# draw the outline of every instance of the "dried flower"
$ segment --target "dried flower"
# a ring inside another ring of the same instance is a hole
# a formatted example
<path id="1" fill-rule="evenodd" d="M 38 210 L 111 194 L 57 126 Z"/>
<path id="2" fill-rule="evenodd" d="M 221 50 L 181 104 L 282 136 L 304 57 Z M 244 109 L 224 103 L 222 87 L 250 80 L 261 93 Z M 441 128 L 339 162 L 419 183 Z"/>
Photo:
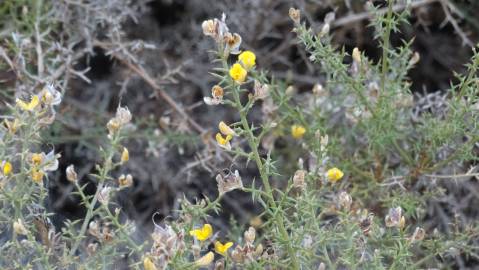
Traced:
<path id="1" fill-rule="evenodd" d="M 222 136 L 221 133 L 217 133 L 215 137 L 216 140 L 219 146 L 227 150 L 231 150 L 231 146 L 230 142 L 232 138 L 232 135 L 228 135 L 225 137 Z"/>
<path id="2" fill-rule="evenodd" d="M 68 181 L 72 182 L 76 182 L 78 180 L 78 176 L 74 168 L 74 167 L 73 163 L 66 168 L 66 176 Z"/>
<path id="3" fill-rule="evenodd" d="M 27 111 L 31 111 L 35 109 L 39 104 L 39 98 L 37 95 L 33 95 L 29 103 L 26 103 L 26 102 L 22 100 L 17 98 L 16 101 L 17 106 L 19 106 L 22 110 Z"/>
<path id="4" fill-rule="evenodd" d="M 252 245 L 255 239 L 256 234 L 256 230 L 252 227 L 248 227 L 250 228 L 244 233 L 244 238 L 247 244 Z"/>
<path id="5" fill-rule="evenodd" d="M 261 84 L 258 80 L 255 80 L 254 83 L 254 93 L 253 98 L 256 100 L 260 100 L 264 99 L 269 96 L 269 85 L 265 84 Z"/>
<path id="6" fill-rule="evenodd" d="M 43 157 L 42 153 L 34 153 L 33 155 L 32 153 L 31 160 L 33 165 L 38 166 L 43 162 Z"/>
<path id="7" fill-rule="evenodd" d="M 224 34 L 225 50 L 225 54 L 237 54 L 240 52 L 239 50 L 240 44 L 241 46 L 242 39 L 240 35 L 236 33 L 232 34 L 228 32 Z"/>
<path id="8" fill-rule="evenodd" d="M 210 251 L 205 255 L 199 259 L 195 261 L 195 265 L 199 267 L 202 267 L 210 265 L 213 262 L 214 258 L 214 253 Z"/>
<path id="9" fill-rule="evenodd" d="M 108 205 L 110 198 L 110 192 L 112 188 L 107 186 L 106 186 L 102 188 L 98 194 L 97 200 L 101 203 L 105 205 Z"/>
<path id="10" fill-rule="evenodd" d="M 294 175 L 293 178 L 293 186 L 296 188 L 305 189 L 306 187 L 305 180 L 306 170 L 297 170 Z"/>
<path id="11" fill-rule="evenodd" d="M 239 61 L 243 66 L 246 70 L 248 70 L 254 67 L 256 63 L 255 64 L 256 57 L 254 53 L 250 51 L 243 51 L 238 57 Z"/>
<path id="12" fill-rule="evenodd" d="M 12 172 L 13 168 L 12 164 L 8 161 L 3 161 L 2 164 L 2 171 L 4 176 L 8 176 Z"/>
<path id="13" fill-rule="evenodd" d="M 423 240 L 425 236 L 425 231 L 424 229 L 420 227 L 416 227 L 416 228 L 410 240 L 411 242 L 412 243 Z"/>
<path id="14" fill-rule="evenodd" d="M 149 257 L 145 257 L 143 261 L 143 265 L 145 270 L 157 270 L 156 266 L 155 265 Z"/>
<path id="15" fill-rule="evenodd" d="M 62 97 L 61 93 L 54 88 L 53 84 L 49 84 L 44 87 L 40 93 L 41 101 L 46 105 L 51 106 L 58 105 L 62 102 Z"/>
<path id="16" fill-rule="evenodd" d="M 388 214 L 385 218 L 385 222 L 387 227 L 391 227 L 404 228 L 405 224 L 405 218 L 402 214 L 402 209 L 401 207 L 397 207 L 395 208 L 390 208 Z"/>
<path id="17" fill-rule="evenodd" d="M 218 126 L 219 129 L 222 134 L 228 136 L 234 136 L 236 135 L 235 131 L 222 121 L 221 121 Z"/>
<path id="18" fill-rule="evenodd" d="M 203 21 L 202 26 L 203 34 L 206 36 L 210 36 L 216 39 L 218 34 L 218 22 L 215 18 L 215 20 L 210 20 L 212 19 Z"/>
<path id="19" fill-rule="evenodd" d="M 129 152 L 127 148 L 125 147 L 123 147 L 123 150 L 121 156 L 121 162 L 122 164 L 127 162 L 129 159 Z"/>
<path id="20" fill-rule="evenodd" d="M 195 237 L 196 239 L 200 241 L 204 241 L 211 237 L 212 233 L 213 235 L 213 230 L 211 225 L 209 224 L 204 224 L 202 228 L 198 229 L 191 230 L 189 233 L 190 235 Z"/>
<path id="21" fill-rule="evenodd" d="M 223 40 L 224 35 L 229 31 L 227 26 L 225 22 L 226 17 L 225 14 L 222 14 L 222 19 L 221 21 L 215 18 L 216 19 L 211 20 L 207 20 L 202 23 L 202 27 L 204 35 L 209 36 L 211 36 L 217 42 L 222 42 Z"/>
<path id="22" fill-rule="evenodd" d="M 215 252 L 221 255 L 226 256 L 228 249 L 232 247 L 233 246 L 233 242 L 228 242 L 224 244 L 218 241 L 215 241 L 214 246 Z"/>
<path id="23" fill-rule="evenodd" d="M 22 220 L 20 219 L 19 219 L 13 223 L 13 228 L 16 234 L 21 235 L 27 235 L 28 233 L 28 231 L 23 224 Z"/>
<path id="24" fill-rule="evenodd" d="M 115 118 L 111 118 L 107 124 L 107 128 L 109 132 L 110 135 L 114 134 L 114 133 L 120 129 L 120 125 L 119 121 Z"/>
<path id="25" fill-rule="evenodd" d="M 300 13 L 299 9 L 296 9 L 291 7 L 289 10 L 289 16 L 293 21 L 294 23 L 299 24 L 300 20 Z"/>
<path id="26" fill-rule="evenodd" d="M 218 85 L 216 85 L 212 87 L 211 92 L 212 97 L 204 97 L 204 102 L 208 105 L 217 105 L 222 103 L 223 101 L 224 91 L 222 87 Z"/>
<path id="27" fill-rule="evenodd" d="M 126 177 L 123 173 L 118 179 L 119 186 L 122 187 L 131 187 L 133 184 L 133 178 L 131 174 L 127 174 Z"/>
<path id="28" fill-rule="evenodd" d="M 344 175 L 344 173 L 339 169 L 335 167 L 330 169 L 326 172 L 326 177 L 328 181 L 334 183 L 340 180 Z"/>
<path id="29" fill-rule="evenodd" d="M 117 109 L 116 116 L 115 116 L 119 122 L 120 125 L 122 126 L 127 124 L 131 121 L 132 117 L 132 116 L 128 108 L 126 107 L 120 107 L 120 105 Z"/>
<path id="30" fill-rule="evenodd" d="M 350 208 L 352 203 L 352 198 L 347 192 L 343 191 L 339 193 L 338 198 L 338 203 L 340 207 L 341 208 L 347 211 L 349 211 Z"/>
<path id="31" fill-rule="evenodd" d="M 241 248 L 238 244 L 232 252 L 231 255 L 232 260 L 237 263 L 243 263 L 245 259 L 245 253 L 242 248 Z"/>
<path id="32" fill-rule="evenodd" d="M 41 183 L 43 179 L 44 173 L 41 171 L 36 169 L 32 169 L 31 173 L 31 177 L 33 181 L 37 183 Z"/>
<path id="33" fill-rule="evenodd" d="M 291 134 L 294 139 L 301 139 L 304 135 L 306 132 L 306 128 L 301 125 L 292 125 L 291 128 Z"/>
<path id="34" fill-rule="evenodd" d="M 247 71 L 238 63 L 236 63 L 230 68 L 229 73 L 229 74 L 233 80 L 237 83 L 243 83 L 245 80 L 247 75 Z"/>
<path id="35" fill-rule="evenodd" d="M 218 189 L 220 196 L 221 196 L 226 193 L 236 189 L 242 189 L 243 187 L 243 183 L 240 175 L 239 174 L 238 170 L 237 170 L 233 173 L 235 174 L 228 173 L 225 177 L 220 174 L 216 175 L 216 180 L 218 185 Z"/>

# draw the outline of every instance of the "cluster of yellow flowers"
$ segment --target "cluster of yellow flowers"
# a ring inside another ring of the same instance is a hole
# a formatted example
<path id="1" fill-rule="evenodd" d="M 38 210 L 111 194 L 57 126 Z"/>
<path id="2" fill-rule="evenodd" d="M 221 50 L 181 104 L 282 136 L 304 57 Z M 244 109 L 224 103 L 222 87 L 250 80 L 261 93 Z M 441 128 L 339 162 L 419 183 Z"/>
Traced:
<path id="1" fill-rule="evenodd" d="M 230 76 L 236 83 L 240 84 L 245 82 L 247 75 L 248 71 L 252 69 L 256 64 L 256 57 L 254 53 L 250 51 L 243 51 L 238 57 L 239 61 L 232 66 L 229 71 Z"/>

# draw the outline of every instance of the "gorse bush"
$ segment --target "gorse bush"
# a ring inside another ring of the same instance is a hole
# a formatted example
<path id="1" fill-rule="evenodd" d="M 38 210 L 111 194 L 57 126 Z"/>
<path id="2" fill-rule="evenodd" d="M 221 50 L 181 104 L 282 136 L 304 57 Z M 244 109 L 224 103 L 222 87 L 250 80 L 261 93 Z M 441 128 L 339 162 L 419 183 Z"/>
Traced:
<path id="1" fill-rule="evenodd" d="M 479 53 L 476 49 L 464 75 L 457 75 L 457 80 L 443 96 L 443 102 L 434 109 L 427 95 L 412 96 L 408 74 L 421 57 L 411 50 L 412 41 L 404 41 L 399 48 L 390 44 L 391 35 L 407 22 L 408 10 L 398 12 L 393 9 L 394 1 L 388 1 L 385 14 L 371 4 L 372 24 L 382 55 L 379 61 L 372 61 L 356 47 L 350 52 L 332 45 L 329 30 L 335 14 L 328 14 L 318 29 L 311 28 L 303 21 L 299 10 L 291 7 L 289 14 L 298 43 L 309 53 L 309 59 L 324 77 L 324 84 L 317 83 L 311 91 L 302 92 L 261 68 L 261 56 L 242 47 L 242 37 L 227 26 L 227 16 L 205 20 L 201 25 L 204 35 L 212 44 L 210 54 L 214 67 L 210 72 L 217 82 L 203 101 L 209 108 L 228 107 L 234 110 L 236 122 L 219 121 L 215 134 L 204 133 L 201 139 L 207 148 L 231 163 L 213 179 L 203 179 L 204 185 L 217 185 L 217 195 L 193 200 L 183 197 L 173 216 L 158 223 L 153 215 L 154 231 L 147 237 L 137 237 L 141 226 L 127 218 L 117 201 L 121 190 L 129 189 L 134 183 L 134 176 L 125 165 L 131 161 L 126 141 L 134 136 L 139 122 L 126 106 L 118 104 L 115 115 L 101 123 L 103 141 L 97 148 L 97 161 L 92 171 L 77 171 L 76 164 L 69 164 L 64 174 L 72 188 L 71 195 L 79 197 L 85 209 L 84 218 L 66 221 L 58 228 L 51 223 L 51 209 L 46 205 L 50 178 L 58 169 L 61 156 L 46 137 L 59 111 L 69 79 L 63 65 L 55 60 L 55 49 L 44 55 L 41 47 L 54 41 L 32 42 L 15 34 L 6 39 L 8 50 L 0 48 L 5 60 L 16 53 L 25 59 L 22 72 L 30 81 L 17 89 L 15 100 L 7 92 L 0 130 L 0 204 L 0 268 L 5 269 L 230 269 L 393 269 L 454 268 L 458 257 L 478 261 L 478 228 L 474 218 L 457 215 L 444 227 L 428 221 L 431 214 L 427 205 L 432 201 L 447 198 L 447 190 L 441 181 L 461 181 L 475 177 L 479 120 L 478 81 Z M 232 222 L 228 229 L 215 226 L 214 215 L 222 212 L 224 202 L 233 198 L 231 191 L 248 193 L 253 203 L 263 210 L 248 226 Z M 50 10 L 37 2 L 37 17 L 31 22 L 23 20 L 20 25 L 25 32 L 38 38 L 42 31 L 50 31 L 42 14 Z M 123 36 L 119 28 L 123 18 L 100 21 L 110 31 L 109 42 L 120 41 Z M 84 4 L 92 10 L 123 14 L 114 7 Z M 126 48 L 117 51 L 129 66 L 135 63 Z M 246 179 L 246 169 L 253 166 L 257 174 L 255 179 Z M 88 180 L 96 184 L 93 195 L 87 192 Z M 144 80 L 150 79 L 141 69 L 135 69 Z M 14 9 L 15 3 L 7 0 L 6 9 Z M 109 47 L 106 42 L 96 42 L 97 46 Z M 84 73 L 71 71 L 81 78 Z M 96 29 L 87 34 L 92 39 Z M 1 65 L 13 65 L 7 61 Z"/>

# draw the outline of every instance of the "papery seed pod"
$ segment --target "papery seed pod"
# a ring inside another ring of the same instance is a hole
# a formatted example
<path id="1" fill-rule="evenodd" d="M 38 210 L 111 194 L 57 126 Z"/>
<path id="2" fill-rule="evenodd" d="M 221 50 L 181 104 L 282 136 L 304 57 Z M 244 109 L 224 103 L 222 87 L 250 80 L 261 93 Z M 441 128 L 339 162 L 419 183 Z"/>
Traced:
<path id="1" fill-rule="evenodd" d="M 252 245 L 255 239 L 256 234 L 256 230 L 252 227 L 248 227 L 250 228 L 244 233 L 244 238 L 247 244 L 251 244 Z"/>
<path id="2" fill-rule="evenodd" d="M 67 180 L 74 183 L 75 182 L 78 180 L 78 176 L 74 168 L 74 167 L 73 163 L 66 168 L 66 174 Z"/>
<path id="3" fill-rule="evenodd" d="M 302 189 L 303 191 L 306 187 L 305 178 L 307 172 L 304 170 L 297 170 L 294 175 L 293 178 L 293 186 L 296 188 Z"/>

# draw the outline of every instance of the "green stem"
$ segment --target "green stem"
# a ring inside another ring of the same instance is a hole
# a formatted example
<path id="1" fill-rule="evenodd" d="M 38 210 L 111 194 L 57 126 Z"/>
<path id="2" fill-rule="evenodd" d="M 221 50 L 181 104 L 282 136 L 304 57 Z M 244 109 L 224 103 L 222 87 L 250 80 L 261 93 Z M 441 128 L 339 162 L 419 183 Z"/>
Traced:
<path id="1" fill-rule="evenodd" d="M 253 158 L 258 168 L 260 175 L 265 191 L 268 195 L 267 200 L 269 204 L 272 209 L 278 209 L 278 205 L 274 199 L 273 191 L 269 182 L 268 176 L 264 169 L 264 165 L 258 151 L 259 146 L 248 122 L 247 117 L 247 112 L 244 108 L 241 102 L 239 92 L 240 90 L 238 85 L 229 78 L 230 85 L 234 85 L 233 90 L 234 101 L 239 111 L 242 126 L 246 133 L 247 138 L 249 146 L 253 154 Z M 292 269 L 299 269 L 299 263 L 297 259 L 296 252 L 293 247 L 288 233 L 285 227 L 283 217 L 280 213 L 279 215 L 274 215 L 275 223 L 280 234 L 287 244 L 287 249 L 290 256 L 291 261 L 292 265 Z M 228 70 L 226 59 L 222 59 L 223 67 Z"/>

